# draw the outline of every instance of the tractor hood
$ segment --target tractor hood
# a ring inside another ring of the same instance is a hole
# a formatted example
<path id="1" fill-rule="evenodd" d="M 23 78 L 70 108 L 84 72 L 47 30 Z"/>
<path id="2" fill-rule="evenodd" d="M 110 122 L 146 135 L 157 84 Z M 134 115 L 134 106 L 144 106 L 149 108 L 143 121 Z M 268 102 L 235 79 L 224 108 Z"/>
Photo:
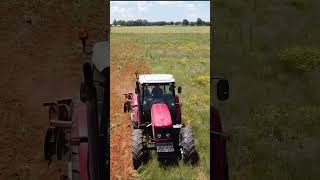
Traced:
<path id="1" fill-rule="evenodd" d="M 168 106 L 164 103 L 155 103 L 157 104 L 153 104 L 151 110 L 151 116 L 152 124 L 153 128 L 159 128 L 168 127 L 172 127 L 172 121 L 170 112 Z"/>

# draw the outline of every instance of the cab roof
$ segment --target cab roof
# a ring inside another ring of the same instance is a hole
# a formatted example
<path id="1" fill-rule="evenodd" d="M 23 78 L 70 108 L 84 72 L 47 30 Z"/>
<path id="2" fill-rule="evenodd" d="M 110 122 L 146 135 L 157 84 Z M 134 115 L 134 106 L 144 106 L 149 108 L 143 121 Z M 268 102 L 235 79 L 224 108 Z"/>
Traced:
<path id="1" fill-rule="evenodd" d="M 174 80 L 173 75 L 169 74 L 141 74 L 143 75 L 139 75 L 139 82 L 140 84 L 155 83 L 168 83 L 175 82 L 175 78 Z"/>

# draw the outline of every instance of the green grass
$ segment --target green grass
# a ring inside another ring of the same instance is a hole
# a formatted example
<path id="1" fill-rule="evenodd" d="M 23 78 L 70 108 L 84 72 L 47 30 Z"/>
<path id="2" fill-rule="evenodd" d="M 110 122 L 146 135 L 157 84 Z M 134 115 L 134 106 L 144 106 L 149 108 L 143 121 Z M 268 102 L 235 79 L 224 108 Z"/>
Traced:
<path id="1" fill-rule="evenodd" d="M 235 1 L 227 1 L 217 0 L 214 15 L 217 20 L 215 24 L 217 31 L 216 52 L 214 70 L 215 75 L 223 76 L 230 80 L 230 99 L 225 102 L 218 102 L 216 98 L 212 98 L 215 105 L 220 110 L 225 131 L 230 132 L 234 136 L 228 144 L 228 150 L 230 179 L 236 180 L 249 179 L 293 179 L 297 180 L 308 179 L 318 179 L 320 170 L 320 135 L 319 131 L 320 123 L 319 104 L 320 100 L 319 69 L 317 53 L 313 50 L 320 45 L 320 27 L 314 19 L 320 17 L 320 13 L 315 7 L 319 5 L 319 1 L 298 1 L 294 0 L 280 1 L 257 1 L 256 11 L 252 10 L 253 6 L 252 1 L 239 0 Z M 238 9 L 237 14 L 229 9 Z M 250 25 L 253 29 L 250 37 Z"/>
<path id="2" fill-rule="evenodd" d="M 139 168 L 138 172 L 140 179 L 168 179 L 209 179 L 210 169 L 210 160 L 209 111 L 210 90 L 209 86 L 210 64 L 210 50 L 209 31 L 208 27 L 145 27 L 145 29 L 141 27 L 120 27 L 122 32 L 126 31 L 128 33 L 115 33 L 119 27 L 112 28 L 111 39 L 111 47 L 113 42 L 134 43 L 138 45 L 143 52 L 143 56 L 147 59 L 147 63 L 153 73 L 169 73 L 174 75 L 176 81 L 176 85 L 182 87 L 182 92 L 180 95 L 180 100 L 183 104 L 182 109 L 182 122 L 190 125 L 194 132 L 196 144 L 196 148 L 199 153 L 200 159 L 198 165 L 192 166 L 181 162 L 177 165 L 167 167 L 162 167 L 157 160 L 154 153 L 152 159 L 149 163 Z"/>

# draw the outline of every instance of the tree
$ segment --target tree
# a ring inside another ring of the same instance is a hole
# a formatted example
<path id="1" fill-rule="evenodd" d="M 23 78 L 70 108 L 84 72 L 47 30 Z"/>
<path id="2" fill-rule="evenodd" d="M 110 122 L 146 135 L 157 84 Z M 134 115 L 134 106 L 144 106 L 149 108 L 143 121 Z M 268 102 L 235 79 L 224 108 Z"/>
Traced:
<path id="1" fill-rule="evenodd" d="M 175 25 L 192 26 L 210 26 L 210 22 L 203 21 L 199 17 L 196 22 L 192 21 L 189 22 L 187 19 L 183 19 L 183 21 L 182 22 L 166 21 L 160 21 L 148 22 L 148 21 L 144 19 L 130 20 L 127 21 L 123 20 L 118 20 L 114 19 L 113 21 L 113 25 L 115 26 L 119 25 L 124 26 L 158 26 L 171 25 Z"/>
<path id="2" fill-rule="evenodd" d="M 143 26 L 147 26 L 148 25 L 148 21 L 146 20 L 142 20 L 142 24 Z"/>
<path id="3" fill-rule="evenodd" d="M 127 23 L 123 20 L 119 20 L 118 22 L 117 20 L 117 25 L 119 25 L 123 26 Z"/>
<path id="4" fill-rule="evenodd" d="M 197 26 L 202 26 L 203 24 L 203 22 L 199 17 L 196 22 Z"/>
<path id="5" fill-rule="evenodd" d="M 126 25 L 129 26 L 134 26 L 135 22 L 132 20 L 128 20 L 130 21 L 126 21 Z"/>
<path id="6" fill-rule="evenodd" d="M 143 21 L 140 19 L 138 19 L 135 24 L 137 26 L 142 26 Z"/>
<path id="7" fill-rule="evenodd" d="M 187 19 L 183 19 L 182 24 L 182 25 L 186 26 L 189 25 L 189 21 Z"/>

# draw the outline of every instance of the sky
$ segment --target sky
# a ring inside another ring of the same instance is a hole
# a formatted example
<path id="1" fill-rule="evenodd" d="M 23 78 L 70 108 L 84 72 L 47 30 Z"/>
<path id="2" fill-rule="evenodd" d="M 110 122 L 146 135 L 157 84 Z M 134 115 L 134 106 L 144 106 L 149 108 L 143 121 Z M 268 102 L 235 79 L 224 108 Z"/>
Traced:
<path id="1" fill-rule="evenodd" d="M 183 19 L 187 19 L 189 21 L 196 21 L 198 17 L 205 21 L 210 21 L 210 1 L 110 1 L 110 22 L 112 23 L 114 19 L 119 20 L 130 20 L 145 19 L 150 22 L 157 21 L 168 21 L 166 22 L 172 21 L 176 22 L 177 21 L 181 22 Z"/>

